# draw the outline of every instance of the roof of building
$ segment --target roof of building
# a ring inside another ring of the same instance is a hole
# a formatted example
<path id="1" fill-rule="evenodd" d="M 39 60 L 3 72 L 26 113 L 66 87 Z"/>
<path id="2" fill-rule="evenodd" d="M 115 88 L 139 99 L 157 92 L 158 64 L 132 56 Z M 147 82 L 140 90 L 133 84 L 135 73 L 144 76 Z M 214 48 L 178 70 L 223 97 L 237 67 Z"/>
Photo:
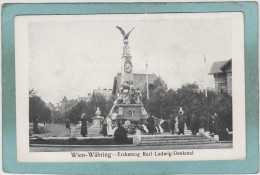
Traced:
<path id="1" fill-rule="evenodd" d="M 137 87 L 141 87 L 145 85 L 147 81 L 147 74 L 135 73 L 133 75 L 134 82 L 134 86 Z M 154 80 L 158 77 L 154 74 L 148 74 L 148 82 L 149 84 L 153 84 Z M 120 84 L 121 80 L 121 73 L 118 73 L 116 79 L 117 77 L 118 84 Z"/>
<path id="2" fill-rule="evenodd" d="M 213 63 L 210 70 L 209 75 L 223 73 L 223 69 L 227 64 L 231 62 L 231 58 L 230 60 L 221 61 L 215 62 Z"/>
<path id="3" fill-rule="evenodd" d="M 227 68 L 230 63 L 231 63 L 232 59 L 230 59 L 224 63 L 225 64 L 221 66 L 220 69 L 223 71 Z"/>
<path id="4" fill-rule="evenodd" d="M 142 89 L 146 85 L 147 79 L 146 81 L 147 75 L 147 74 L 135 73 L 133 75 L 134 82 L 134 86 L 137 88 L 138 87 Z M 112 93 L 115 94 L 120 85 L 121 81 L 121 73 L 118 73 L 114 78 L 113 89 Z M 148 74 L 148 83 L 151 84 L 153 84 L 157 77 L 155 74 Z"/>

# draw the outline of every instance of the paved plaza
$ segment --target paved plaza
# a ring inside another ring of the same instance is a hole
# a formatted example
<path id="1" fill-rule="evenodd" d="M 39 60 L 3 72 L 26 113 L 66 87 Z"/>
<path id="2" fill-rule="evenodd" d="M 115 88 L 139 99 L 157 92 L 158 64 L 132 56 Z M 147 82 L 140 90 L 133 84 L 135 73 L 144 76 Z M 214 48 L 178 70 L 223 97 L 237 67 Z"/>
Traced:
<path id="1" fill-rule="evenodd" d="M 144 146 L 124 145 L 72 145 L 43 145 L 31 145 L 30 150 L 32 152 L 60 152 L 81 151 L 109 151 L 130 150 L 172 150 L 193 149 L 231 149 L 232 147 L 232 143 L 228 142 L 222 142 L 224 143 L 219 142 L 219 143 L 210 144 L 192 145 L 179 145 L 159 146 Z"/>

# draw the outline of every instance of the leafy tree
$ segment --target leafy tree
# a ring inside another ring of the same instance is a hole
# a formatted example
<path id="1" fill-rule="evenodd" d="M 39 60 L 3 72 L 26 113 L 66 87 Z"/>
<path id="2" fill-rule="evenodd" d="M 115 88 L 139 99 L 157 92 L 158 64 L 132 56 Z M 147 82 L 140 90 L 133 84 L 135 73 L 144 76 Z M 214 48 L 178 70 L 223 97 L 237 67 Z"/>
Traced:
<path id="1" fill-rule="evenodd" d="M 69 121 L 75 124 L 82 119 L 81 118 L 82 113 L 86 113 L 87 119 L 87 121 L 91 121 L 91 117 L 90 116 L 93 112 L 94 111 L 90 111 L 91 109 L 90 107 L 89 110 L 87 110 L 89 105 L 88 103 L 84 101 L 81 101 L 76 104 L 76 105 L 71 108 L 69 109 L 71 110 L 66 111 L 65 116 L 65 118 L 67 118 L 71 120 Z"/>
<path id="2" fill-rule="evenodd" d="M 220 129 L 224 130 L 225 128 L 229 128 L 229 130 L 233 130 L 232 125 L 232 98 L 229 94 L 225 93 L 226 94 L 220 94 L 216 95 L 214 99 L 212 101 L 210 105 L 210 110 L 209 112 L 213 114 L 214 113 L 216 112 L 219 117 L 223 128 Z"/>
<path id="3" fill-rule="evenodd" d="M 45 123 L 51 121 L 51 111 L 44 103 L 44 106 L 41 111 L 40 114 L 40 121 Z"/>
<path id="4" fill-rule="evenodd" d="M 70 119 L 71 122 L 76 124 L 77 122 L 81 120 L 81 117 L 82 113 L 85 113 L 87 117 L 87 121 L 92 123 L 92 119 L 95 115 L 95 113 L 97 109 L 97 107 L 99 107 L 101 112 L 101 116 L 106 116 L 108 115 L 111 108 L 112 108 L 115 97 L 113 96 L 108 99 L 108 100 L 101 94 L 94 94 L 90 102 L 82 101 L 79 102 L 68 110 L 65 114 L 65 118 Z"/>
<path id="5" fill-rule="evenodd" d="M 170 117 L 170 114 L 177 114 L 178 108 L 178 104 L 176 100 L 175 101 L 176 97 L 176 91 L 172 90 L 174 89 L 169 89 L 166 94 L 163 101 L 164 101 L 165 105 L 164 110 L 165 110 L 164 114 L 164 119 L 168 119 L 169 121 Z"/>
<path id="6" fill-rule="evenodd" d="M 33 122 L 33 129 L 34 133 L 38 133 L 38 122 L 46 122 L 49 120 L 50 120 L 51 115 L 51 111 L 50 110 L 47 106 L 45 102 L 38 96 L 37 97 L 37 92 L 33 91 L 35 90 L 33 89 L 29 91 L 29 122 Z"/>
<path id="7" fill-rule="evenodd" d="M 186 122 L 189 128 L 190 125 L 191 114 L 195 114 L 197 120 L 201 122 L 205 126 L 209 119 L 209 115 L 212 115 L 216 112 L 220 118 L 223 129 L 227 127 L 232 131 L 232 97 L 227 94 L 217 94 L 213 91 L 207 91 L 207 97 L 205 96 L 205 92 L 200 90 L 197 84 L 195 83 L 183 85 L 182 87 L 176 90 L 170 89 L 167 92 L 167 86 L 165 82 L 159 77 L 154 83 L 154 89 L 149 91 L 150 98 L 147 102 L 146 95 L 146 89 L 143 93 L 143 98 L 142 100 L 146 110 L 151 113 L 156 117 L 165 119 L 169 119 L 170 114 L 177 115 L 178 112 L 181 106 L 187 118 Z"/>
<path id="8" fill-rule="evenodd" d="M 143 103 L 145 107 L 148 111 L 150 113 L 157 117 L 162 118 L 164 118 L 166 115 L 166 108 L 168 107 L 168 103 L 167 105 L 165 98 L 167 94 L 167 85 L 164 80 L 160 77 L 159 77 L 154 81 L 152 89 L 149 89 L 149 99 L 147 102 L 147 90 L 143 91 Z"/>
<path id="9" fill-rule="evenodd" d="M 53 115 L 52 113 L 53 117 L 54 123 L 65 123 L 66 120 L 65 119 L 61 112 L 62 111 L 52 111 Z"/>
<path id="10" fill-rule="evenodd" d="M 112 96 L 108 99 L 103 95 L 100 93 L 95 93 L 97 94 L 93 94 L 93 98 L 92 98 L 91 102 L 95 110 L 96 110 L 98 106 L 99 107 L 101 112 L 102 117 L 103 116 L 107 116 L 109 114 L 111 107 L 112 109 L 113 103 L 116 99 L 116 96 Z"/>
<path id="11" fill-rule="evenodd" d="M 197 84 L 193 83 L 194 84 L 188 84 L 184 85 L 183 84 L 181 88 L 177 89 L 176 94 L 176 99 L 174 100 L 178 101 L 176 103 L 178 106 L 178 108 L 182 107 L 182 108 L 185 112 L 186 115 L 188 115 L 195 110 L 199 108 L 201 103 L 200 104 L 201 97 L 199 93 L 199 89 Z"/>

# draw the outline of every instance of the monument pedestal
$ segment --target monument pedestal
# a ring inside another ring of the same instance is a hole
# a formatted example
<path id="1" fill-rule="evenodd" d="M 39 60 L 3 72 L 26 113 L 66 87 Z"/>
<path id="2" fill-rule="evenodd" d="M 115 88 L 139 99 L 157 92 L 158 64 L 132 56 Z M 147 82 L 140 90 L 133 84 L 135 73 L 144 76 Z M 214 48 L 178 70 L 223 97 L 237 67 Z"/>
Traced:
<path id="1" fill-rule="evenodd" d="M 104 118 L 100 116 L 96 116 L 92 118 L 93 122 L 93 126 L 91 127 L 96 128 L 102 129 L 101 128 L 102 126 L 101 122 L 103 119 Z"/>
<path id="2" fill-rule="evenodd" d="M 110 112 L 111 114 L 115 112 L 117 113 L 116 122 L 119 122 L 123 124 L 126 122 L 124 121 L 129 121 L 132 123 L 139 124 L 143 124 L 147 123 L 148 114 L 147 113 L 143 105 L 141 104 L 115 104 L 112 108 Z"/>
<path id="3" fill-rule="evenodd" d="M 102 120 L 105 118 L 99 115 L 101 114 L 99 107 L 97 107 L 96 116 L 92 118 L 93 122 L 93 124 L 89 129 L 89 135 L 91 135 L 95 136 L 100 135 L 100 133 L 102 126 Z"/>

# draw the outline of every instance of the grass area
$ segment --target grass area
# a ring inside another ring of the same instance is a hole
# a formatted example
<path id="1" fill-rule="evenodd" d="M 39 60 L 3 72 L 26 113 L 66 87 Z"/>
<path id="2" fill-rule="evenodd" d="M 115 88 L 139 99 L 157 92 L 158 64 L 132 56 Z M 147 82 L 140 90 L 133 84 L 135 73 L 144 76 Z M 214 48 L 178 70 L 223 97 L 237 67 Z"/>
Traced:
<path id="1" fill-rule="evenodd" d="M 60 137 L 64 136 L 68 136 L 70 135 L 68 131 L 65 126 L 65 124 L 54 124 L 50 125 L 46 125 L 46 129 L 45 127 L 46 133 L 54 134 L 52 135 L 56 136 L 62 136 Z"/>
<path id="2" fill-rule="evenodd" d="M 70 135 L 69 131 L 66 129 L 65 124 L 47 124 L 44 126 L 43 124 L 39 124 L 38 127 L 39 130 L 41 134 L 32 134 L 32 136 L 35 136 L 43 138 L 46 137 L 70 137 Z M 100 129 L 92 128 L 89 125 L 88 127 L 88 135 L 86 136 L 102 136 L 100 133 Z M 73 136 L 77 136 L 80 137 L 81 135 L 80 133 L 81 129 L 79 128 L 77 128 L 77 130 L 75 125 L 71 123 L 70 125 L 71 127 L 71 132 Z M 33 127 L 34 126 L 30 125 L 30 133 L 33 133 L 32 129 Z"/>
<path id="3" fill-rule="evenodd" d="M 47 137 L 66 137 L 70 136 L 69 131 L 66 129 L 65 124 L 47 124 L 44 126 L 40 125 L 40 129 L 44 132 L 41 134 L 32 134 L 32 136 Z"/>

